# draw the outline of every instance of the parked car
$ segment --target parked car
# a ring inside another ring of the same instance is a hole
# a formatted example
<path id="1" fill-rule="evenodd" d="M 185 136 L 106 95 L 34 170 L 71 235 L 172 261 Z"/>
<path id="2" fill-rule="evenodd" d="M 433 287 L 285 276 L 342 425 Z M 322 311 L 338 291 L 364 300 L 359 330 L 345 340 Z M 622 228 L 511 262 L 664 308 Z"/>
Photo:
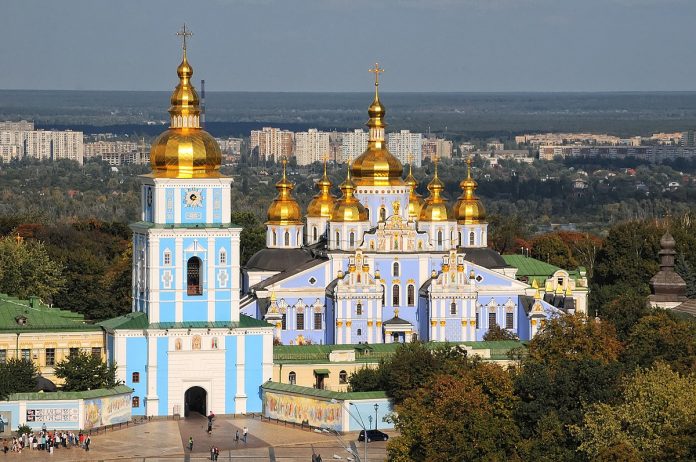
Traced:
<path id="1" fill-rule="evenodd" d="M 370 429 L 372 430 L 367 430 L 367 442 L 376 441 L 387 441 L 389 437 L 386 433 L 380 431 L 375 429 Z M 362 429 L 358 437 L 358 441 L 365 441 L 365 431 Z"/>

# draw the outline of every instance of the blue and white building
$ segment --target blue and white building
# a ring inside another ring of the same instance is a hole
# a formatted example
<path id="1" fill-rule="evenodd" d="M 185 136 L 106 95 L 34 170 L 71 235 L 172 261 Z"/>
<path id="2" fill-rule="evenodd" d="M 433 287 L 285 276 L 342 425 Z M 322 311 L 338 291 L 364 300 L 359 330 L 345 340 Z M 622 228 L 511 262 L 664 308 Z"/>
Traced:
<path id="1" fill-rule="evenodd" d="M 219 174 L 221 152 L 217 142 L 201 128 L 198 96 L 190 81 L 193 70 L 188 63 L 184 44 L 183 60 L 178 69 L 179 83 L 171 96 L 171 126 L 151 145 L 152 174 L 142 176 L 142 221 L 130 225 L 133 232 L 133 313 L 102 323 L 106 331 L 108 361 L 118 364 L 118 378 L 134 390 L 132 395 L 133 415 L 160 416 L 195 412 L 225 414 L 261 411 L 260 385 L 272 377 L 272 328 L 268 323 L 240 314 L 240 228 L 231 224 L 230 179 Z"/>
<path id="2" fill-rule="evenodd" d="M 462 195 L 450 206 L 442 195 L 444 185 L 438 177 L 436 163 L 434 176 L 427 186 L 431 196 L 424 200 L 416 192 L 417 181 L 410 172 L 404 180 L 402 163 L 386 149 L 384 107 L 380 100 L 376 78 L 374 100 L 368 110 L 369 143 L 365 152 L 352 162 L 338 199 L 331 194 L 331 183 L 326 175 L 317 183 L 319 192 L 309 204 L 303 222 L 299 207 L 290 194 L 292 186 L 285 177 L 278 183 L 279 195 L 269 209 L 268 246 L 253 256 L 244 269 L 242 313 L 274 323 L 276 340 L 285 344 L 341 344 L 402 342 L 417 339 L 425 341 L 480 341 L 494 323 L 523 339 L 530 339 L 548 318 L 563 312 L 586 311 L 587 289 L 586 279 L 556 277 L 540 283 L 516 277 L 518 268 L 508 265 L 499 254 L 487 246 L 487 224 L 483 205 L 475 195 L 477 185 L 470 172 L 461 183 Z M 279 232 L 288 237 L 278 245 Z"/>

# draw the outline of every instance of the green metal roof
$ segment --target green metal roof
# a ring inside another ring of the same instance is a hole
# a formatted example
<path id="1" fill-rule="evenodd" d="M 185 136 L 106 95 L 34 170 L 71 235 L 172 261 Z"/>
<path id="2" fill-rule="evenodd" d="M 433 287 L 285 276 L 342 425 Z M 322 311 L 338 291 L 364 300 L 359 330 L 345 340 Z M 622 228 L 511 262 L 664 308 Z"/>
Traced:
<path id="1" fill-rule="evenodd" d="M 547 278 L 551 276 L 561 268 L 539 260 L 521 255 L 502 255 L 503 258 L 508 265 L 518 268 L 517 275 L 519 277 L 539 277 L 543 276 Z"/>
<path id="2" fill-rule="evenodd" d="M 240 315 L 240 322 L 220 321 L 209 322 L 205 321 L 173 322 L 148 323 L 147 314 L 140 312 L 134 312 L 115 318 L 110 319 L 100 323 L 107 331 L 112 332 L 116 330 L 164 329 L 209 328 L 254 328 L 258 327 L 271 329 L 273 326 L 265 321 L 256 319 L 245 315 Z"/>
<path id="3" fill-rule="evenodd" d="M 9 395 L 8 400 L 71 400 L 97 398 L 129 393 L 133 391 L 129 386 L 121 385 L 116 387 L 107 389 L 99 389 L 77 392 L 65 392 L 61 391 L 55 392 L 17 393 Z"/>
<path id="4" fill-rule="evenodd" d="M 387 399 L 386 393 L 382 391 L 360 392 L 338 392 L 327 390 L 288 384 L 284 384 L 270 381 L 268 381 L 262 385 L 262 389 L 269 391 L 275 391 L 291 393 L 329 400 L 333 399 L 340 400 L 378 399 Z"/>
<path id="5" fill-rule="evenodd" d="M 23 300 L 0 293 L 0 332 L 15 332 L 72 331 L 98 331 L 102 328 L 98 325 L 87 323 L 81 314 L 57 308 L 51 308 L 41 302 L 37 297 L 33 297 L 29 300 Z"/>
<path id="6" fill-rule="evenodd" d="M 317 375 L 330 375 L 330 371 L 329 370 L 324 368 L 319 368 L 321 369 L 314 369 L 314 374 Z"/>

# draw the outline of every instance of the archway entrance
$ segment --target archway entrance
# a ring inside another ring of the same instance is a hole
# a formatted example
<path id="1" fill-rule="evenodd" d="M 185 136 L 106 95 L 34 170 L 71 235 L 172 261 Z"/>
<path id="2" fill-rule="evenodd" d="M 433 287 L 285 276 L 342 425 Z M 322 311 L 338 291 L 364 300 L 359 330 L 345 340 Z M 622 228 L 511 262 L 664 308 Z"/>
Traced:
<path id="1" fill-rule="evenodd" d="M 188 389 L 185 393 L 185 417 L 188 417 L 192 413 L 198 413 L 204 416 L 208 415 L 206 407 L 207 401 L 207 392 L 201 387 L 195 386 Z"/>

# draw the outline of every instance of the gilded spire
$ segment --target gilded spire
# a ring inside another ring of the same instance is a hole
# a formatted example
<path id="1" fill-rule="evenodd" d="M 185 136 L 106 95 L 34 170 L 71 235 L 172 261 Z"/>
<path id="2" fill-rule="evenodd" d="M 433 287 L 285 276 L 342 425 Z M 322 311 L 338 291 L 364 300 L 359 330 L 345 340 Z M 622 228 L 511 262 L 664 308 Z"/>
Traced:
<path id="1" fill-rule="evenodd" d="M 307 208 L 307 217 L 321 217 L 330 219 L 335 203 L 335 198 L 331 193 L 332 184 L 327 174 L 327 166 L 328 156 L 324 156 L 324 169 L 322 178 L 315 184 L 319 191 L 312 199 Z"/>
<path id="2" fill-rule="evenodd" d="M 408 156 L 409 168 L 409 173 L 404 183 L 409 187 L 409 193 L 408 216 L 409 219 L 418 219 L 419 216 L 424 203 L 424 201 L 420 194 L 417 193 L 416 189 L 418 185 L 418 182 L 413 175 L 412 172 L 413 155 L 409 152 Z"/>
<path id="3" fill-rule="evenodd" d="M 436 156 L 433 160 L 434 164 L 434 174 L 433 178 L 427 187 L 430 192 L 430 196 L 426 199 L 420 214 L 420 220 L 425 221 L 446 221 L 450 219 L 451 215 L 444 199 L 441 195 L 444 188 L 444 183 L 439 179 L 438 172 L 438 163 L 439 159 Z"/>
<path id="4" fill-rule="evenodd" d="M 301 223 L 300 208 L 296 200 L 292 197 L 291 193 L 294 188 L 294 184 L 287 179 L 286 171 L 287 159 L 283 157 L 282 161 L 283 169 L 282 179 L 276 183 L 276 187 L 278 194 L 271 204 L 268 210 L 268 219 L 267 224 L 283 225 L 292 224 L 297 224 Z"/>
<path id="5" fill-rule="evenodd" d="M 379 75 L 385 71 L 376 63 L 374 68 L 368 70 L 375 75 L 375 92 L 374 99 L 368 109 L 369 119 L 367 123 L 369 130 L 368 146 L 365 152 L 356 159 L 352 167 L 356 182 L 358 186 L 399 186 L 404 184 L 402 179 L 403 167 L 397 158 L 388 151 L 385 140 L 385 129 L 387 125 L 384 120 L 386 111 L 379 98 Z"/>
<path id="6" fill-rule="evenodd" d="M 179 81 L 170 98 L 170 128 L 159 136 L 152 145 L 150 155 L 150 161 L 155 177 L 178 178 L 201 178 L 220 177 L 219 171 L 221 162 L 221 152 L 216 140 L 200 127 L 200 116 L 199 97 L 191 81 L 193 70 L 187 59 L 187 39 L 194 34 L 184 25 L 177 35 L 182 38 L 182 60 L 177 69 Z"/>
<path id="7" fill-rule="evenodd" d="M 367 211 L 358 199 L 354 196 L 355 184 L 351 178 L 351 166 L 349 162 L 346 179 L 340 186 L 342 193 L 342 197 L 336 201 L 332 215 L 332 221 L 339 222 L 351 222 L 364 221 L 368 220 Z"/>
<path id="8" fill-rule="evenodd" d="M 460 224 L 476 224 L 485 220 L 485 209 L 479 199 L 474 195 L 477 187 L 477 183 L 472 177 L 471 172 L 472 160 L 470 156 L 466 160 L 467 166 L 467 177 L 459 183 L 462 193 L 453 207 L 453 214 Z"/>

